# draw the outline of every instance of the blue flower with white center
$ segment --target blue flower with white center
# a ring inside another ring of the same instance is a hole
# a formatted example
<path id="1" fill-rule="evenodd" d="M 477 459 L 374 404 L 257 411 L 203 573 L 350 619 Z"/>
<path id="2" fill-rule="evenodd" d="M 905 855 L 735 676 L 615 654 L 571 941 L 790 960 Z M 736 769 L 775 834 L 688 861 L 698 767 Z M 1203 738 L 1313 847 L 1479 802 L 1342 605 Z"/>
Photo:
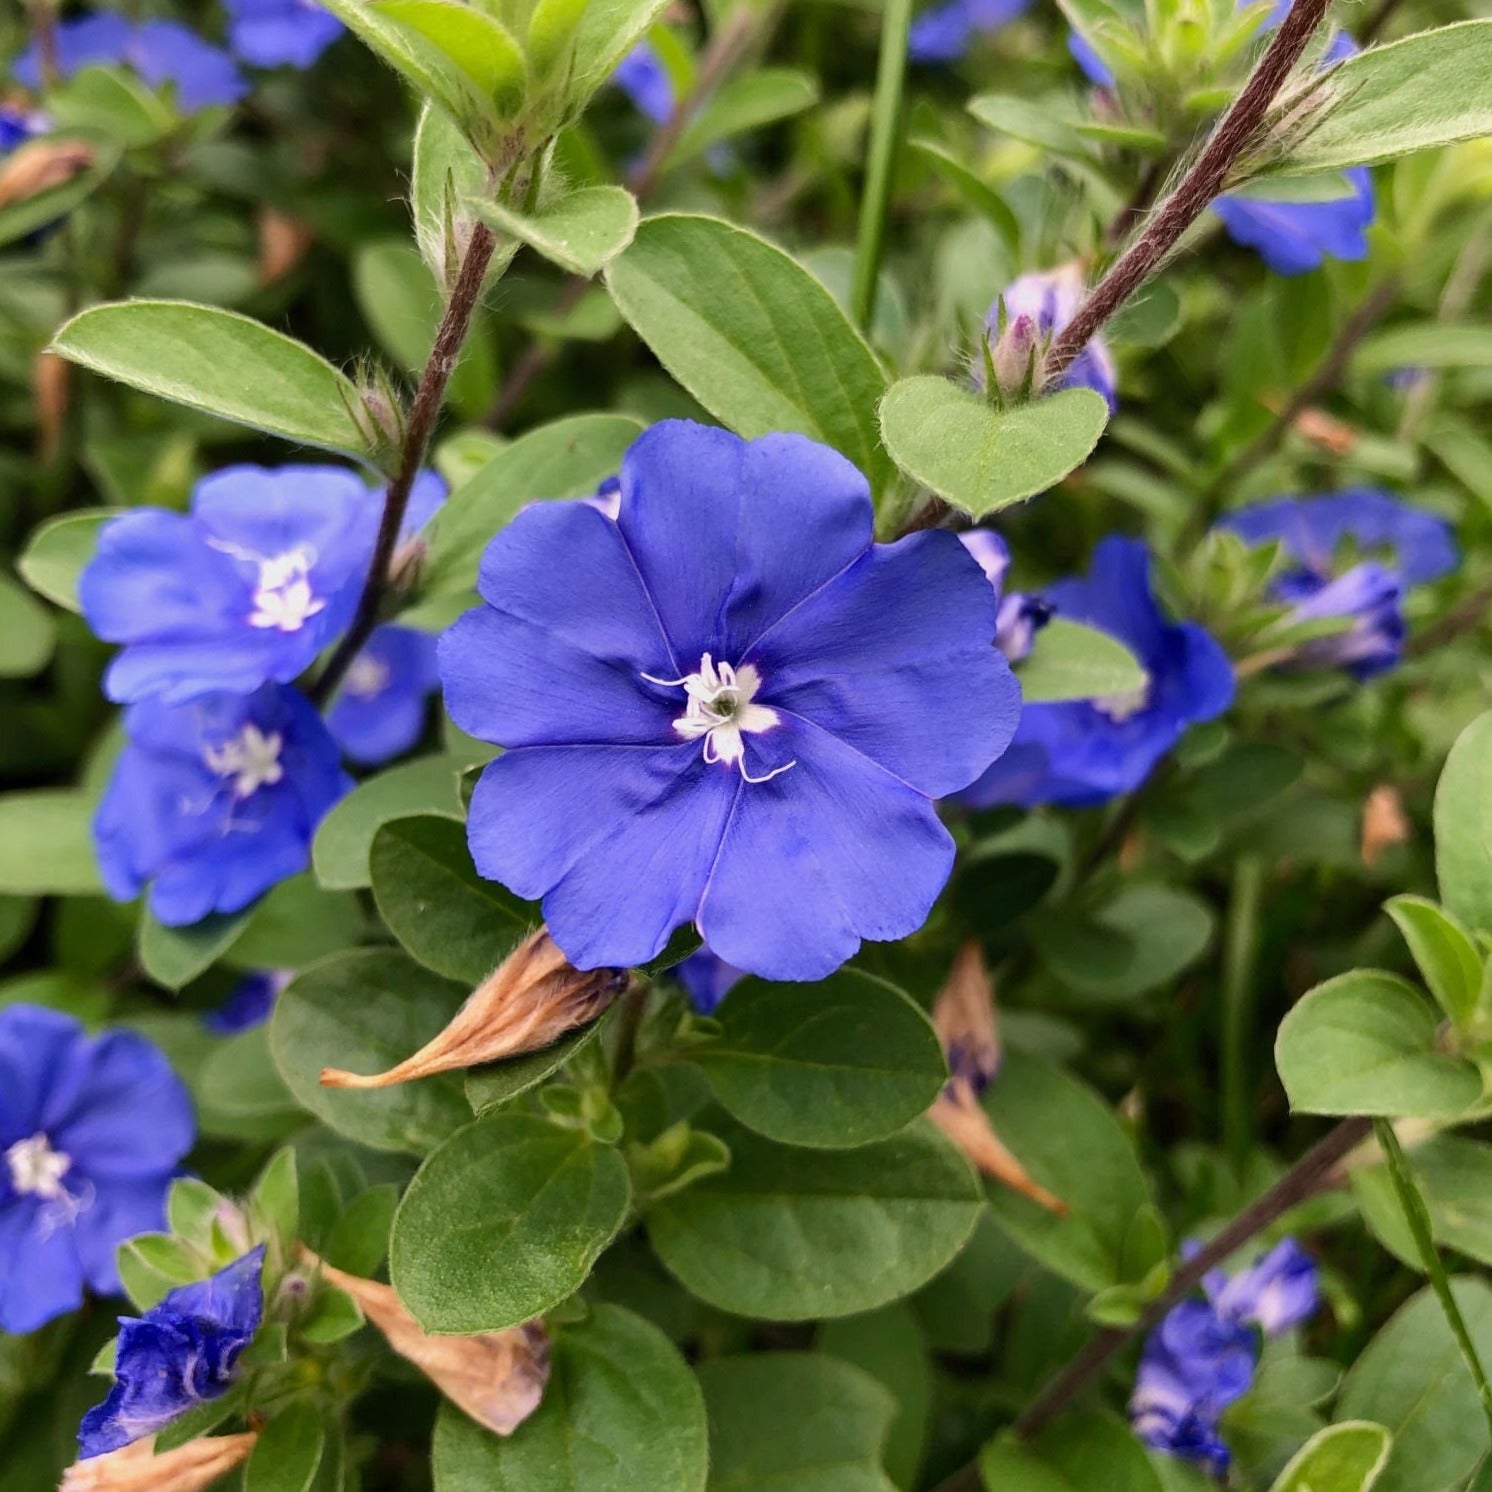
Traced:
<path id="1" fill-rule="evenodd" d="M 1321 1304 L 1318 1265 L 1294 1238 L 1288 1236 L 1231 1279 L 1222 1271 L 1211 1272 L 1203 1282 L 1214 1312 L 1227 1321 L 1256 1326 L 1268 1338 L 1304 1324 L 1315 1315 Z"/>
<path id="2" fill-rule="evenodd" d="M 974 529 L 959 533 L 959 540 L 979 564 L 999 600 L 999 608 L 995 644 L 1012 664 L 1029 656 L 1037 632 L 1051 619 L 1052 608 L 1044 598 L 1019 592 L 1005 592 L 1004 585 L 1010 562 L 1009 548 L 999 534 L 987 529 Z"/>
<path id="3" fill-rule="evenodd" d="M 327 717 L 327 727 L 347 758 L 361 765 L 378 765 L 404 753 L 417 743 L 425 728 L 427 698 L 439 685 L 435 637 L 410 628 L 388 625 L 377 628 L 348 670 Z"/>
<path id="4" fill-rule="evenodd" d="M 1111 535 L 1096 547 L 1088 577 L 1056 582 L 1043 593 L 1061 617 L 1095 627 L 1125 644 L 1147 671 L 1147 683 L 1132 694 L 1092 700 L 1032 705 L 1024 709 L 1011 749 L 959 799 L 969 807 L 984 808 L 999 804 L 1093 806 L 1138 788 L 1191 724 L 1213 719 L 1228 707 L 1234 694 L 1233 670 L 1220 645 L 1200 625 L 1169 622 L 1159 609 L 1150 587 L 1148 550 L 1138 541 Z"/>
<path id="5" fill-rule="evenodd" d="M 81 1460 L 110 1453 L 157 1432 L 187 1412 L 224 1394 L 233 1383 L 237 1361 L 260 1327 L 264 1309 L 262 1275 L 266 1249 L 262 1244 L 204 1281 L 176 1288 L 139 1318 L 121 1318 L 115 1361 L 115 1382 L 106 1399 L 84 1415 L 79 1434 Z"/>
<path id="6" fill-rule="evenodd" d="M 55 27 L 57 71 L 64 79 L 92 64 L 119 64 L 131 70 L 154 89 L 170 89 L 181 112 L 189 114 L 209 107 L 234 105 L 250 91 L 233 58 L 180 24 L 166 20 L 131 21 L 118 14 L 106 13 L 64 21 Z M 43 81 L 39 50 L 34 42 L 18 58 L 13 69 L 14 79 L 31 90 L 40 89 Z"/>
<path id="7" fill-rule="evenodd" d="M 148 884 L 150 909 L 166 926 L 191 925 L 210 913 L 241 911 L 274 885 L 306 868 L 313 834 L 327 811 L 351 788 L 335 743 L 313 707 L 294 689 L 269 684 L 249 696 L 221 693 L 176 706 L 150 701 L 132 706 L 123 716 L 127 739 L 93 822 L 94 835 L 104 887 L 117 901 L 133 900 Z"/>
<path id="8" fill-rule="evenodd" d="M 472 801 L 468 836 L 478 870 L 528 899 L 541 899 L 553 938 L 577 967 L 632 966 L 657 955 L 676 926 L 693 921 L 717 956 L 743 970 L 786 981 L 823 978 L 868 939 L 898 939 L 920 926 L 951 869 L 953 846 L 930 801 L 966 785 L 1007 745 L 1019 711 L 1019 686 L 993 643 L 997 605 L 981 571 L 951 534 L 931 532 L 876 546 L 867 481 L 840 454 L 795 433 L 744 441 L 726 431 L 674 419 L 646 431 L 623 457 L 620 514 L 614 522 L 585 501 L 545 503 L 522 512 L 487 547 L 478 582 L 485 605 L 461 618 L 441 639 L 439 661 L 449 714 L 467 732 L 508 749 L 485 769 Z"/>
<path id="9" fill-rule="evenodd" d="M 234 1035 L 264 1024 L 272 1013 L 277 999 L 294 977 L 291 970 L 262 970 L 248 974 L 235 985 L 222 1005 L 203 1016 L 203 1025 L 215 1034 L 226 1036 Z"/>
<path id="10" fill-rule="evenodd" d="M 284 65 L 300 69 L 309 68 L 344 30 L 343 24 L 315 0 L 224 0 L 230 21 L 229 40 L 233 52 L 242 60 L 256 67 L 270 68 Z"/>
<path id="11" fill-rule="evenodd" d="M 195 1123 L 190 1098 L 163 1055 L 141 1036 L 120 1030 L 91 1037 L 74 1017 L 23 1003 L 0 1008 L 0 1332 L 28 1333 L 81 1304 L 85 1286 L 105 1295 L 119 1293 L 116 1248 L 128 1238 L 164 1226 L 166 1194 L 181 1160 L 194 1143 Z"/>
<path id="12" fill-rule="evenodd" d="M 701 1015 L 711 1015 L 734 985 L 744 976 L 743 971 L 722 960 L 707 947 L 702 947 L 678 965 L 673 972 L 683 987 L 694 1010 Z"/>
<path id="13" fill-rule="evenodd" d="M 620 63 L 613 74 L 613 81 L 620 87 L 640 113 L 655 123 L 663 123 L 671 116 L 675 97 L 674 85 L 655 48 L 645 41 L 637 44 Z"/>
<path id="14" fill-rule="evenodd" d="M 1031 326 L 1038 337 L 1046 339 L 1058 337 L 1076 313 L 1084 297 L 1085 281 L 1081 267 L 1074 262 L 1052 271 L 1025 274 L 1017 278 L 989 310 L 984 329 L 999 360 L 1002 301 L 1007 332 L 1020 336 Z M 1062 374 L 1059 388 L 1087 388 L 1101 394 L 1113 412 L 1117 410 L 1117 370 L 1104 337 L 1096 334 Z"/>
<path id="15" fill-rule="evenodd" d="M 383 503 L 351 470 L 327 464 L 273 468 L 235 465 L 198 482 L 188 514 L 150 507 L 133 511 L 107 523 L 78 587 L 84 616 L 101 639 L 124 645 L 105 675 L 105 693 L 113 700 L 129 703 L 152 698 L 175 704 L 221 690 L 248 693 L 265 682 L 292 682 L 350 622 L 370 562 Z M 428 473 L 417 482 L 405 529 L 411 533 L 439 504 L 445 487 Z"/>
<path id="16" fill-rule="evenodd" d="M 1450 526 L 1437 516 L 1414 509 L 1375 489 L 1349 489 L 1335 494 L 1270 500 L 1225 516 L 1218 525 L 1252 545 L 1279 543 L 1297 565 L 1273 582 L 1271 596 L 1290 607 L 1286 621 L 1295 624 L 1335 617 L 1352 618 L 1349 629 L 1301 644 L 1288 663 L 1295 668 L 1343 668 L 1362 681 L 1395 666 L 1401 658 L 1405 633 L 1401 599 L 1408 588 L 1437 580 L 1457 567 L 1458 556 Z M 1355 553 L 1381 555 L 1343 568 L 1337 557 L 1344 545 Z"/>
<path id="17" fill-rule="evenodd" d="M 913 19 L 908 36 L 908 56 L 914 62 L 932 65 L 949 64 L 962 59 L 978 39 L 1003 27 L 1029 9 L 1030 0 L 939 0 L 918 13 Z"/>

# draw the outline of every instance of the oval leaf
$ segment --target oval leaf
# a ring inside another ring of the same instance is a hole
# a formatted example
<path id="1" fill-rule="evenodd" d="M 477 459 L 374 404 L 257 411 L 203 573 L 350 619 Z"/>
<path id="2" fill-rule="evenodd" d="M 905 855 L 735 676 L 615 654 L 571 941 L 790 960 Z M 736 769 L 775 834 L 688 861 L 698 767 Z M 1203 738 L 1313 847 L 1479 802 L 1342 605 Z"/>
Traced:
<path id="1" fill-rule="evenodd" d="M 499 233 L 517 239 L 563 269 L 587 277 L 595 275 L 632 242 L 639 223 L 638 202 L 622 187 L 603 185 L 582 188 L 561 197 L 531 214 L 518 213 L 509 204 L 477 198 L 469 201 L 468 206 Z"/>
<path id="2" fill-rule="evenodd" d="M 1031 652 L 1017 670 L 1024 704 L 1063 702 L 1132 693 L 1144 688 L 1148 677 L 1144 668 L 1121 642 L 1096 628 L 1054 617 L 1036 633 Z"/>
<path id="3" fill-rule="evenodd" d="M 0 893 L 62 896 L 96 893 L 101 890 L 92 837 L 93 800 L 80 792 L 46 789 L 0 794 Z"/>
<path id="4" fill-rule="evenodd" d="M 293 1404 L 270 1422 L 260 1433 L 244 1469 L 243 1492 L 309 1492 L 315 1481 L 325 1450 L 325 1430 L 320 1416 L 310 1404 Z"/>
<path id="5" fill-rule="evenodd" d="M 1450 1019 L 1461 1028 L 1469 1024 L 1475 1013 L 1483 976 L 1483 959 L 1470 935 L 1456 919 L 1434 903 L 1420 896 L 1402 895 L 1390 899 L 1384 907 L 1399 928 L 1430 991 Z"/>
<path id="6" fill-rule="evenodd" d="M 1327 1427 L 1316 1434 L 1291 1460 L 1273 1485 L 1272 1492 L 1370 1492 L 1387 1462 L 1392 1446 L 1392 1435 L 1383 1426 L 1363 1421 L 1353 1421 Z"/>
<path id="7" fill-rule="evenodd" d="M 1441 901 L 1446 909 L 1473 931 L 1492 933 L 1492 711 L 1479 717 L 1461 733 L 1450 752 L 1437 787 L 1434 806 L 1436 862 Z"/>
<path id="8" fill-rule="evenodd" d="M 34 531 L 17 561 L 17 571 L 32 589 L 61 607 L 76 613 L 81 611 L 77 583 L 82 571 L 94 556 L 101 528 L 124 509 L 95 509 L 63 515 L 45 522 Z"/>

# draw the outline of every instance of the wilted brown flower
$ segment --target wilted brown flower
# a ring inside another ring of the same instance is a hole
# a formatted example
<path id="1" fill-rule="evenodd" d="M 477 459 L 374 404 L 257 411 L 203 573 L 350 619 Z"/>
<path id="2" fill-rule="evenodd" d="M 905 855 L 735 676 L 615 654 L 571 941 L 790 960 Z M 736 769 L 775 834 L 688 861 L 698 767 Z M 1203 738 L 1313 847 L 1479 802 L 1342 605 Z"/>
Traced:
<path id="1" fill-rule="evenodd" d="M 314 240 L 314 234 L 306 223 L 270 205 L 259 210 L 256 222 L 258 245 L 258 277 L 261 284 L 272 284 L 294 269 L 303 258 Z"/>
<path id="2" fill-rule="evenodd" d="M 65 1471 L 59 1492 L 202 1492 L 246 1460 L 257 1438 L 257 1432 L 200 1438 L 156 1456 L 153 1437 L 137 1441 L 116 1451 L 77 1462 Z"/>
<path id="3" fill-rule="evenodd" d="M 478 987 L 443 1031 L 417 1053 L 382 1074 L 364 1076 L 336 1069 L 323 1069 L 319 1081 L 329 1087 L 368 1089 L 390 1086 L 448 1070 L 466 1068 L 543 1049 L 570 1030 L 596 1018 L 626 986 L 627 972 L 611 968 L 582 972 L 572 966 L 543 927 L 531 935 Z"/>
<path id="4" fill-rule="evenodd" d="M 41 139 L 21 146 L 0 162 L 0 207 L 8 206 L 62 186 L 94 163 L 96 157 L 92 148 L 82 141 Z"/>
<path id="5" fill-rule="evenodd" d="M 1365 866 L 1373 868 L 1389 848 L 1407 842 L 1411 836 L 1412 829 L 1397 789 L 1385 783 L 1373 789 L 1364 803 L 1361 837 L 1361 857 Z"/>
<path id="6" fill-rule="evenodd" d="M 509 1435 L 538 1407 L 550 1372 L 550 1343 L 542 1322 L 535 1321 L 499 1332 L 467 1336 L 444 1336 L 425 1333 L 388 1285 L 350 1275 L 318 1261 L 323 1279 L 353 1297 L 368 1320 L 382 1332 L 392 1349 L 421 1369 L 445 1396 L 476 1421 L 499 1435 Z"/>

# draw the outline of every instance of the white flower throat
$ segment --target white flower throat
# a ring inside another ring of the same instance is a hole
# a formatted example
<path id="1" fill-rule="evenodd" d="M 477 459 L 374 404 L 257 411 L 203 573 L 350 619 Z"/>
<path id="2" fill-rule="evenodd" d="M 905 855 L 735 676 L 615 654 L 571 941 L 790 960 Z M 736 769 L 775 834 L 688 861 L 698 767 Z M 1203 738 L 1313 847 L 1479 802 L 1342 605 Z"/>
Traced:
<path id="1" fill-rule="evenodd" d="M 12 1189 L 20 1195 L 34 1196 L 46 1201 L 54 1201 L 66 1195 L 62 1182 L 72 1165 L 71 1157 L 52 1148 L 46 1134 L 38 1133 L 10 1145 L 5 1154 Z"/>
<path id="2" fill-rule="evenodd" d="M 703 739 L 703 758 L 710 764 L 722 763 L 737 768 L 746 783 L 763 783 L 791 769 L 797 762 L 789 762 L 755 778 L 748 773 L 744 759 L 746 735 L 766 732 L 782 723 L 776 710 L 754 701 L 761 686 L 760 672 L 749 662 L 737 668 L 726 662 L 716 664 L 709 653 L 703 654 L 698 671 L 670 681 L 643 674 L 643 679 L 664 687 L 682 687 L 688 697 L 684 713 L 672 722 L 674 731 L 686 740 Z"/>
<path id="3" fill-rule="evenodd" d="M 288 633 L 299 631 L 310 618 L 324 610 L 327 602 L 314 594 L 308 575 L 315 556 L 302 547 L 277 556 L 258 560 L 259 572 L 249 624 L 259 629 L 274 629 Z"/>
<path id="4" fill-rule="evenodd" d="M 279 756 L 284 742 L 280 732 L 263 732 L 251 722 L 244 725 L 238 736 L 203 750 L 203 759 L 210 770 L 231 781 L 235 797 L 247 798 L 262 787 L 274 785 L 281 781 L 285 772 Z"/>

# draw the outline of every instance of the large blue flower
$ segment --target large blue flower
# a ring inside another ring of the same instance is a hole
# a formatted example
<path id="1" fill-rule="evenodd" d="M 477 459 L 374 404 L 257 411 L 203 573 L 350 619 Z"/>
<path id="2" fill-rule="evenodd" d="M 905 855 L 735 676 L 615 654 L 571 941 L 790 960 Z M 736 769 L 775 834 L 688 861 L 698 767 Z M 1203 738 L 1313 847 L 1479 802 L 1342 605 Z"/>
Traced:
<path id="1" fill-rule="evenodd" d="M 1010 551 L 1003 538 L 993 530 L 977 528 L 959 533 L 958 538 L 979 564 L 994 590 L 999 603 L 995 644 L 1011 663 L 1019 662 L 1030 654 L 1037 633 L 1051 618 L 1052 608 L 1045 598 L 1004 589 L 1010 562 Z"/>
<path id="2" fill-rule="evenodd" d="M 225 0 L 230 20 L 229 39 L 233 51 L 243 60 L 255 66 L 268 68 L 283 65 L 304 69 L 310 67 L 344 30 L 342 23 L 315 0 Z"/>
<path id="3" fill-rule="evenodd" d="M 913 62 L 936 65 L 955 62 L 963 58 L 978 38 L 1001 28 L 1025 12 L 1032 0 L 938 0 L 914 16 L 908 36 L 908 55 Z"/>
<path id="4" fill-rule="evenodd" d="M 118 14 L 104 13 L 61 22 L 55 30 L 58 73 L 65 78 L 91 64 L 123 64 L 153 88 L 171 87 L 180 110 L 190 114 L 215 105 L 233 105 L 248 93 L 248 84 L 231 56 L 176 22 L 165 20 L 133 22 Z M 38 48 L 33 42 L 15 63 L 13 74 L 16 81 L 33 90 L 42 86 L 42 72 Z"/>
<path id="5" fill-rule="evenodd" d="M 413 629 L 388 624 L 376 630 L 350 667 L 327 717 L 328 728 L 348 759 L 363 765 L 377 765 L 405 752 L 418 741 L 425 727 L 427 697 L 439 686 L 435 637 Z"/>
<path id="6" fill-rule="evenodd" d="M 190 925 L 212 912 L 232 913 L 249 905 L 268 888 L 307 867 L 311 840 L 322 817 L 351 787 L 333 741 L 315 710 L 295 689 L 268 684 L 250 696 L 215 694 L 178 707 L 151 702 L 134 705 L 125 713 L 126 742 L 95 818 L 94 833 L 104 887 L 117 900 L 131 900 L 149 884 L 151 909 L 165 925 Z"/>
<path id="7" fill-rule="evenodd" d="M 1003 306 L 1007 328 L 1017 328 L 1024 318 L 1034 329 L 1034 334 L 1043 340 L 1059 335 L 1075 315 L 1085 293 L 1085 280 L 1080 266 L 1074 262 L 1051 271 L 1024 274 L 1016 279 L 991 308 L 985 322 L 985 334 L 991 341 L 998 364 L 1001 302 Z M 1117 410 L 1117 372 L 1106 342 L 1101 334 L 1094 336 L 1064 372 L 1058 385 L 1062 388 L 1087 387 L 1103 396 L 1112 411 Z"/>
<path id="8" fill-rule="evenodd" d="M 1289 661 L 1292 667 L 1341 667 L 1364 680 L 1395 666 L 1401 657 L 1405 632 L 1401 601 L 1407 588 L 1437 579 L 1454 569 L 1459 560 L 1449 524 L 1438 517 L 1410 507 L 1375 489 L 1351 489 L 1328 495 L 1274 499 L 1226 515 L 1218 525 L 1254 545 L 1278 542 L 1298 564 L 1274 582 L 1274 599 L 1291 606 L 1288 621 L 1300 623 L 1335 617 L 1352 618 L 1349 629 L 1303 643 Z M 1338 562 L 1344 545 L 1356 555 L 1378 555 L 1347 566 Z"/>
<path id="9" fill-rule="evenodd" d="M 105 674 L 105 693 L 118 702 L 158 699 L 175 704 L 220 690 L 248 692 L 266 682 L 288 682 L 296 678 L 349 623 L 370 561 L 381 509 L 381 499 L 347 468 L 319 466 L 229 467 L 197 483 L 189 515 L 153 507 L 132 511 L 104 526 L 97 552 L 82 574 L 79 592 L 84 616 L 100 638 L 125 645 Z M 406 531 L 427 518 L 445 489 L 428 474 L 417 483 Z"/>
<path id="10" fill-rule="evenodd" d="M 79 1433 L 80 1458 L 86 1459 L 112 1452 L 157 1432 L 184 1413 L 225 1393 L 232 1383 L 238 1358 L 257 1332 L 264 1313 L 262 1273 L 266 1249 L 261 1245 L 204 1281 L 176 1288 L 139 1318 L 121 1318 L 116 1355 L 115 1382 L 106 1399 L 85 1414 Z"/>
<path id="11" fill-rule="evenodd" d="M 18 1003 L 0 1010 L 0 1332 L 29 1332 L 81 1304 L 85 1284 L 101 1294 L 117 1294 L 116 1247 L 130 1237 L 164 1226 L 166 1194 L 178 1164 L 193 1143 L 195 1128 L 190 1098 L 163 1055 L 141 1036 L 120 1030 L 91 1038 L 74 1017 Z"/>
<path id="12" fill-rule="evenodd" d="M 622 460 L 620 516 L 614 522 L 586 502 L 552 503 L 523 511 L 487 548 L 478 585 L 487 605 L 465 615 L 440 641 L 440 665 L 450 715 L 464 730 L 509 749 L 485 769 L 472 803 L 468 838 L 480 872 L 543 904 L 555 941 L 580 968 L 637 965 L 658 953 L 674 927 L 693 920 L 717 955 L 741 969 L 789 981 L 823 978 L 868 939 L 899 939 L 923 922 L 951 867 L 953 845 L 929 801 L 969 783 L 1008 743 L 1018 712 L 1019 686 L 995 647 L 996 600 L 978 568 L 951 534 L 931 532 L 876 547 L 867 482 L 842 456 L 797 434 L 774 434 L 752 442 L 686 421 L 664 421 L 640 437 Z"/>
<path id="13" fill-rule="evenodd" d="M 981 808 L 998 804 L 1092 806 L 1138 787 L 1191 724 L 1214 718 L 1230 705 L 1235 685 L 1229 660 L 1217 642 L 1198 624 L 1169 622 L 1160 610 L 1150 588 L 1148 551 L 1139 541 L 1112 536 L 1097 545 L 1088 578 L 1059 581 L 1043 593 L 1060 616 L 1098 628 L 1126 644 L 1147 671 L 1147 683 L 1133 695 L 1026 707 L 1010 750 L 960 798 L 966 805 Z"/>

